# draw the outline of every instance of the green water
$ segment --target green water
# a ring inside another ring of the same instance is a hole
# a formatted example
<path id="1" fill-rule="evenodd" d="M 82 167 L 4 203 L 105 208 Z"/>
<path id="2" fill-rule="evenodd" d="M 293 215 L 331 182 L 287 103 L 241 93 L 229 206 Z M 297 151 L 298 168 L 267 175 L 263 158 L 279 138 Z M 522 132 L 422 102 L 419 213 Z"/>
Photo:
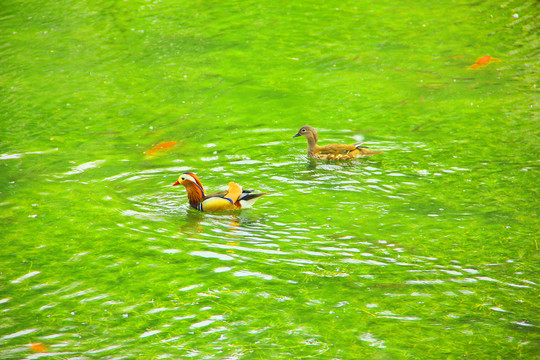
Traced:
<path id="1" fill-rule="evenodd" d="M 533 359 L 539 356 L 538 247 L 538 3 L 534 1 L 299 2 L 201 1 L 67 1 L 45 2 L 4 0 L 0 6 L 0 217 L 2 248 L 0 252 L 0 357 L 4 359 L 150 359 L 173 358 L 214 359 Z M 183 171 L 197 172 L 207 190 L 220 190 L 230 181 L 266 193 L 250 210 L 228 213 L 201 214 L 189 208 L 184 188 L 171 186 Z M 384 154 L 341 164 L 307 159 L 305 138 L 291 138 L 306 123 L 319 130 L 321 144 L 365 142 L 372 150 L 383 150 Z M 487 53 L 500 60 L 476 70 L 466 69 Z M 151 157 L 144 153 L 163 141 L 178 144 Z M 32 353 L 30 343 L 41 343 L 47 351 Z"/>

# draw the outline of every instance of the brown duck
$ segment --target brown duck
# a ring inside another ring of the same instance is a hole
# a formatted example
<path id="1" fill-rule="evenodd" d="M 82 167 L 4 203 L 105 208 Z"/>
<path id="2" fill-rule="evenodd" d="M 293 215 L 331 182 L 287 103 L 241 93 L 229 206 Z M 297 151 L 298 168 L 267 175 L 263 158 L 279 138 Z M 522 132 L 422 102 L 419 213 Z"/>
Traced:
<path id="1" fill-rule="evenodd" d="M 318 137 L 317 131 L 312 126 L 304 126 L 299 129 L 299 132 L 292 137 L 305 136 L 308 143 L 307 154 L 310 158 L 332 160 L 347 160 L 365 156 L 369 156 L 381 153 L 383 151 L 371 151 L 367 149 L 359 143 L 350 145 L 338 144 L 333 144 L 322 146 L 317 145 Z"/>

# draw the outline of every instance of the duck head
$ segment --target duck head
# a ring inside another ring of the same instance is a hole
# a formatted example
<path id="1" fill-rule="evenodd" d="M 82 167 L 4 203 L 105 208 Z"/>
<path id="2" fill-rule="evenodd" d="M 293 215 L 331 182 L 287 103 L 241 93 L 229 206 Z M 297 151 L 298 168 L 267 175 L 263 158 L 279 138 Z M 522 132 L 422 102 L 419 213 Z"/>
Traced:
<path id="1" fill-rule="evenodd" d="M 180 184 L 185 186 L 188 191 L 188 194 L 190 189 L 196 189 L 200 190 L 201 195 L 204 197 L 205 193 L 204 188 L 196 174 L 190 172 L 186 172 L 186 173 L 181 174 L 178 179 L 172 186 L 180 185 Z"/>
<path id="2" fill-rule="evenodd" d="M 312 127 L 307 125 L 302 127 L 301 127 L 297 133 L 298 134 L 293 135 L 293 137 L 303 136 L 307 138 L 310 143 L 312 142 L 315 143 L 318 141 L 318 136 L 317 131 Z"/>

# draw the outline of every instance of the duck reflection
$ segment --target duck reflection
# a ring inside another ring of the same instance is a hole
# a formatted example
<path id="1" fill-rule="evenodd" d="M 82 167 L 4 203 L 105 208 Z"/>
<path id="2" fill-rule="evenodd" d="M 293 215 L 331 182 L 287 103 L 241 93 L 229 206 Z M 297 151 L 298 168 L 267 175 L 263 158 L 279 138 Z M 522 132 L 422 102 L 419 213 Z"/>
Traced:
<path id="1" fill-rule="evenodd" d="M 345 160 L 338 163 L 327 160 L 318 160 L 311 158 L 307 158 L 306 166 L 306 170 L 314 170 L 318 169 L 329 170 L 338 170 L 342 168 L 351 168 L 362 165 L 361 161 L 357 160 Z"/>
<path id="2" fill-rule="evenodd" d="M 225 227 L 233 231 L 238 231 L 253 224 L 260 222 L 260 217 L 255 216 L 248 211 L 232 211 L 225 213 L 222 212 L 218 214 L 201 212 L 190 208 L 186 210 L 185 222 L 179 226 L 181 233 L 194 235 L 193 234 L 205 233 L 212 229 L 216 229 Z"/>

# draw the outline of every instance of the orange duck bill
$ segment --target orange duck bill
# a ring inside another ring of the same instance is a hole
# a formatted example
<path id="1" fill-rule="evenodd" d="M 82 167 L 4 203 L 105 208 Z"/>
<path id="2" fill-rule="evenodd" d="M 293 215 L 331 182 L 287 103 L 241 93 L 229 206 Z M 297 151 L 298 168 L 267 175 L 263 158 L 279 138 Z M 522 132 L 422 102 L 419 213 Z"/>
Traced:
<path id="1" fill-rule="evenodd" d="M 299 129 L 297 134 L 293 135 L 293 137 L 304 136 L 307 140 L 308 145 L 307 154 L 310 158 L 332 160 L 348 160 L 360 157 L 369 156 L 382 153 L 382 151 L 373 151 L 367 150 L 365 146 L 363 146 L 359 143 L 350 145 L 337 144 L 333 144 L 322 146 L 317 145 L 318 139 L 318 133 L 312 126 L 304 126 Z"/>
<path id="2" fill-rule="evenodd" d="M 214 193 L 206 195 L 204 187 L 195 173 L 187 172 L 180 175 L 179 179 L 172 186 L 183 185 L 186 189 L 190 206 L 200 211 L 215 211 L 234 210 L 246 208 L 251 208 L 254 202 L 266 193 L 255 193 L 251 190 L 244 190 L 236 183 L 230 181 L 228 190 Z"/>

